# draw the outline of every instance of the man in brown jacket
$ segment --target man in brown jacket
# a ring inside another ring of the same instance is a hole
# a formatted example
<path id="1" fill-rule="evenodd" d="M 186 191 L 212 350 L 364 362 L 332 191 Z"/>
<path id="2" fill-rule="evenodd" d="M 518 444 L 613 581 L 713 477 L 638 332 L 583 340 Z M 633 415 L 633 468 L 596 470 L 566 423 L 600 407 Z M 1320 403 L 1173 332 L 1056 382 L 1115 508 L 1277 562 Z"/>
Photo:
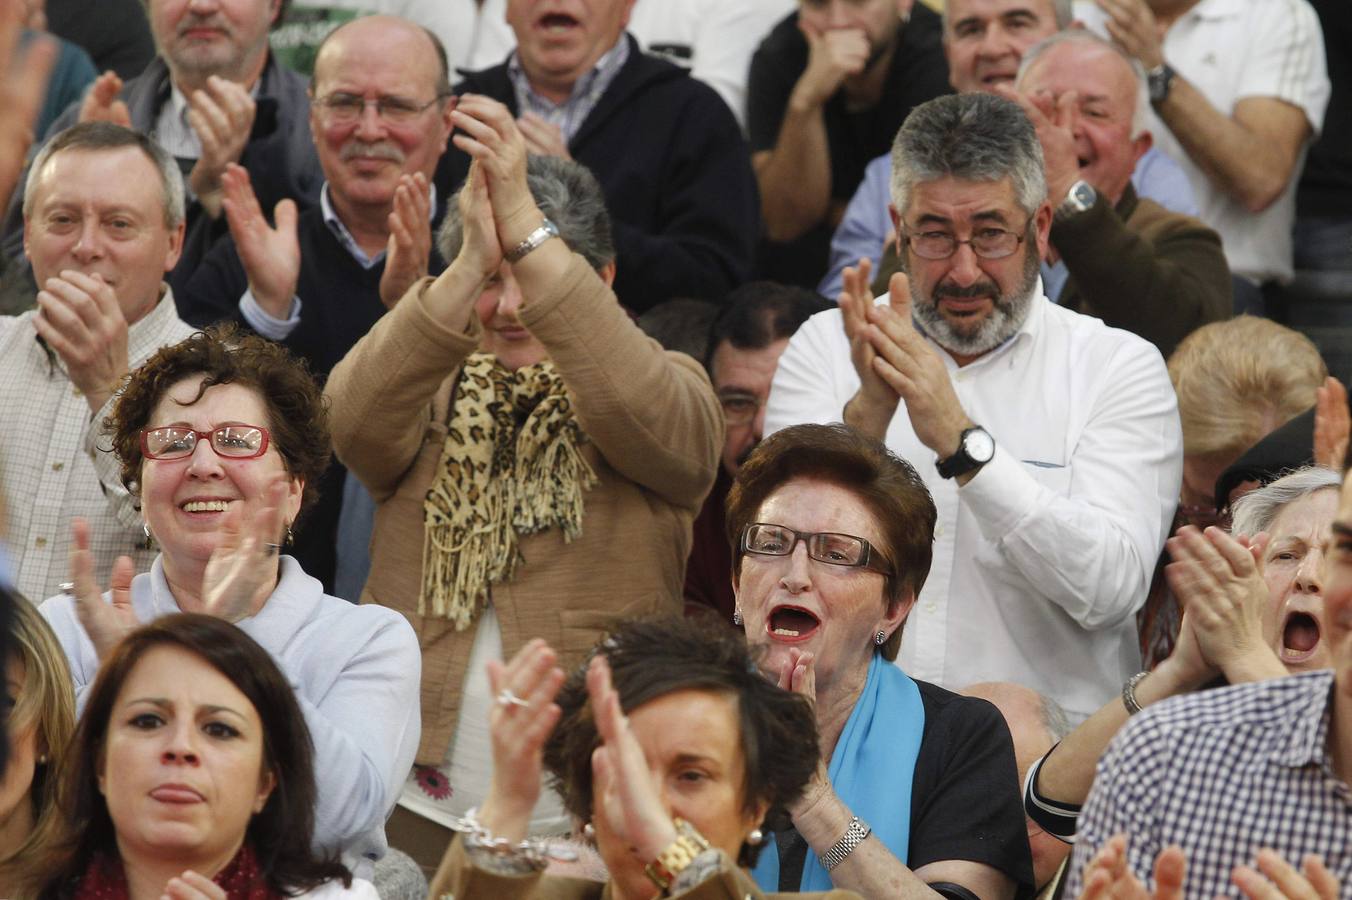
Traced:
<path id="1" fill-rule="evenodd" d="M 337 365 L 328 382 L 335 450 L 377 501 L 370 575 L 361 599 L 399 609 L 418 630 L 423 653 L 422 740 L 415 765 L 387 831 L 391 842 L 433 871 L 450 838 L 447 823 L 484 799 L 491 767 L 486 719 L 495 699 L 484 676 L 484 665 L 512 657 L 532 637 L 545 638 L 567 668 L 577 664 L 616 619 L 678 610 L 692 523 L 714 479 L 723 439 L 722 409 L 700 365 L 685 355 L 665 352 L 634 325 L 609 288 L 616 266 L 601 189 L 583 166 L 553 157 L 531 158 L 528 190 L 525 144 L 507 108 L 485 97 L 465 96 L 453 115 L 457 146 L 476 159 L 466 186 L 448 211 L 438 244 L 451 265 L 440 278 L 419 282 Z M 535 810 L 531 830 L 568 831 L 569 822 L 551 792 Z"/>
<path id="2" fill-rule="evenodd" d="M 1015 90 L 1001 89 L 999 93 L 1019 103 L 1035 125 L 1043 149 L 1049 193 L 1055 212 L 1043 274 L 1045 293 L 1063 306 L 1101 318 L 1108 324 L 1129 330 L 1155 343 L 1166 359 L 1181 339 L 1201 325 L 1229 317 L 1232 308 L 1230 276 L 1218 234 L 1198 220 L 1167 209 L 1152 200 L 1138 197 L 1129 182 L 1137 160 L 1151 147 L 1151 134 L 1141 126 L 1145 109 L 1144 86 L 1136 67 L 1118 48 L 1088 32 L 1071 29 L 1044 40 L 1024 56 Z"/>

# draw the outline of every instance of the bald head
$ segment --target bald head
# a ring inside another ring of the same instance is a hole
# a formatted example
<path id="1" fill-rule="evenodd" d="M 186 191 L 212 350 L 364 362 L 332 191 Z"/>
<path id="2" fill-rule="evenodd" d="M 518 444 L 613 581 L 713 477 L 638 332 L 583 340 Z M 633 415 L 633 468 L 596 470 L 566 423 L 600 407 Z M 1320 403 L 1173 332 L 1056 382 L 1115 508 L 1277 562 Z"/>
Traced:
<path id="1" fill-rule="evenodd" d="M 961 692 L 965 695 L 984 699 L 996 706 L 1007 722 L 1014 742 L 1020 780 L 1025 776 L 1029 766 L 1048 751 L 1066 731 L 1064 714 L 1053 701 L 1028 688 L 1016 684 L 1003 682 L 987 682 L 970 686 Z"/>
<path id="2" fill-rule="evenodd" d="M 430 66 L 434 80 L 428 87 L 430 91 L 442 96 L 450 94 L 448 57 L 441 42 L 431 31 L 406 19 L 389 15 L 371 15 L 358 18 L 343 24 L 324 37 L 317 50 L 313 72 L 316 97 L 324 93 L 321 83 L 323 76 L 346 56 L 352 48 L 373 40 L 385 45 L 396 43 L 419 58 L 419 61 Z"/>

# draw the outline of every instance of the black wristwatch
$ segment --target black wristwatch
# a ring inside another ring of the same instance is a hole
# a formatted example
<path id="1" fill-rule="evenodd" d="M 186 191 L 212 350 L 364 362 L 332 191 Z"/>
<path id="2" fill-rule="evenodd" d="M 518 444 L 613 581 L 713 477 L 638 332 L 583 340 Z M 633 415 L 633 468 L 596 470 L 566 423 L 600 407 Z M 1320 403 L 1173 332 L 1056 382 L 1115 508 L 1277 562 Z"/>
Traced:
<path id="1" fill-rule="evenodd" d="M 962 431 L 958 450 L 953 455 L 937 461 L 936 466 L 939 475 L 947 480 L 979 469 L 992 459 L 995 451 L 995 443 L 990 434 L 982 427 L 976 426 Z"/>
<path id="2" fill-rule="evenodd" d="M 1163 62 L 1158 66 L 1151 69 L 1147 72 L 1148 95 L 1150 103 L 1154 106 L 1164 102 L 1169 95 L 1172 82 L 1176 74 L 1172 67 Z"/>

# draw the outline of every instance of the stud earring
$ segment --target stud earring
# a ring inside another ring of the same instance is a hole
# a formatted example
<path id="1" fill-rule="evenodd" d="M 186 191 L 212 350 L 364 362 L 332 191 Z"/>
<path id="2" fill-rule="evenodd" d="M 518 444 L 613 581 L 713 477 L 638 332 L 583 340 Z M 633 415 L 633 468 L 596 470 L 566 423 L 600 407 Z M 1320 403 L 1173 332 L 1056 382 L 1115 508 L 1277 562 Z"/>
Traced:
<path id="1" fill-rule="evenodd" d="M 875 636 L 875 645 L 881 646 L 887 640 L 887 636 L 886 632 L 880 630 Z"/>
<path id="2" fill-rule="evenodd" d="M 740 626 L 743 624 L 743 617 L 740 608 L 735 608 L 732 618 L 733 625 Z"/>
<path id="3" fill-rule="evenodd" d="M 590 840 L 595 840 L 595 830 L 593 824 L 588 820 L 583 826 L 582 830 L 585 837 Z"/>
<path id="4" fill-rule="evenodd" d="M 764 840 L 764 832 L 759 828 L 754 828 L 748 835 L 746 839 L 747 843 L 753 846 L 759 846 Z"/>

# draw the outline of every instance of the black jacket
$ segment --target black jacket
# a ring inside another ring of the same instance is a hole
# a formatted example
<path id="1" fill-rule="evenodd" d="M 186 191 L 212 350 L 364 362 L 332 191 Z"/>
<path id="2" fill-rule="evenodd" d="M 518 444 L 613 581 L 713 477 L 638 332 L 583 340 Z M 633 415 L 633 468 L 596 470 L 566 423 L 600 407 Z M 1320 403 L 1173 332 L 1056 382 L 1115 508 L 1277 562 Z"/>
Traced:
<path id="1" fill-rule="evenodd" d="M 734 117 L 717 93 L 678 67 L 643 53 L 629 36 L 630 57 L 568 145 L 572 157 L 589 168 L 600 182 L 612 221 L 617 258 L 616 294 L 627 308 L 637 313 L 676 296 L 721 300 L 728 291 L 749 279 L 759 224 L 759 199 L 746 145 Z M 492 97 L 519 113 L 505 62 L 485 71 L 465 73 L 456 93 L 470 92 Z M 443 157 L 437 176 L 437 190 L 448 198 L 458 189 L 468 169 L 468 157 L 452 146 Z"/>

